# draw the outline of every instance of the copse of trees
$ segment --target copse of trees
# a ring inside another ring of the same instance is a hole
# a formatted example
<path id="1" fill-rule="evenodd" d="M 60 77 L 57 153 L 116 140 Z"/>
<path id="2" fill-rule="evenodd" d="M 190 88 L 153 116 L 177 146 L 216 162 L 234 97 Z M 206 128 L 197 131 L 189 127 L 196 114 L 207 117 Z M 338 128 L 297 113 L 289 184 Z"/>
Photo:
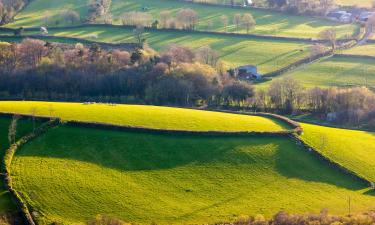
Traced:
<path id="1" fill-rule="evenodd" d="M 306 89 L 297 81 L 289 77 L 272 81 L 268 89 L 255 90 L 250 83 L 238 79 L 226 71 L 219 59 L 219 54 L 208 46 L 194 50 L 174 44 L 168 46 L 159 53 L 148 47 L 146 42 L 143 47 L 130 52 L 118 49 L 107 51 L 96 45 L 89 46 L 46 43 L 40 40 L 26 39 L 21 43 L 0 43 L 0 97 L 10 99 L 67 100 L 81 101 L 90 100 L 95 101 L 132 102 L 163 105 L 196 106 L 206 105 L 213 108 L 232 107 L 256 111 L 274 112 L 282 114 L 295 114 L 309 112 L 336 123 L 355 125 L 360 125 L 366 123 L 375 127 L 375 94 L 365 87 L 349 88 L 320 88 Z"/>
<path id="2" fill-rule="evenodd" d="M 277 8 L 296 14 L 300 14 L 321 15 L 325 15 L 331 10 L 335 7 L 335 0 L 267 0 L 268 6 L 272 8 Z"/>
<path id="3" fill-rule="evenodd" d="M 112 1 L 113 0 L 88 0 L 87 6 L 88 8 L 87 22 L 94 22 L 101 18 L 107 23 L 111 23 L 112 21 L 112 16 L 110 13 L 110 9 Z"/>

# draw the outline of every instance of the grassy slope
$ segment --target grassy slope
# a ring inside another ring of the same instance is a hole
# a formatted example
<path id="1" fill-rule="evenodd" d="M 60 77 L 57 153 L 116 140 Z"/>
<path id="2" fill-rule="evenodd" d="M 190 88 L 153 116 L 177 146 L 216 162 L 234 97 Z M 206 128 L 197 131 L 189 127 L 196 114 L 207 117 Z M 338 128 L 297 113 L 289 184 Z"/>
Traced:
<path id="1" fill-rule="evenodd" d="M 265 73 L 270 72 L 287 65 L 291 62 L 297 61 L 309 55 L 309 44 L 296 42 L 282 41 L 276 41 L 252 38 L 236 37 L 231 37 L 224 35 L 210 35 L 169 31 L 158 31 L 156 32 L 149 32 L 144 35 L 149 45 L 157 50 L 161 50 L 170 44 L 175 43 L 195 49 L 208 45 L 217 51 L 224 63 L 230 66 L 236 66 L 249 64 L 258 65 L 260 73 Z M 57 36 L 76 37 L 90 40 L 90 36 L 95 33 L 99 38 L 91 40 L 110 43 L 134 42 L 133 31 L 129 29 L 115 28 L 91 27 L 89 28 L 80 28 L 65 30 L 50 31 L 50 33 Z"/>
<path id="2" fill-rule="evenodd" d="M 342 5 L 349 6 L 353 6 L 368 7 L 372 7 L 372 2 L 374 1 L 370 0 L 358 0 L 360 1 L 356 0 L 337 0 L 336 3 Z"/>
<path id="3" fill-rule="evenodd" d="M 38 102 L 0 102 L 0 112 L 10 112 L 22 114 L 32 114 L 32 109 L 34 109 L 36 115 L 43 116 L 50 116 L 62 118 L 64 120 L 69 120 L 104 123 L 128 126 L 133 126 L 159 129 L 182 130 L 207 131 L 279 131 L 284 129 L 285 127 L 277 122 L 266 118 L 255 116 L 238 115 L 223 113 L 164 107 L 128 105 L 121 105 L 111 106 L 104 104 L 86 105 L 78 103 L 60 103 Z"/>
<path id="4" fill-rule="evenodd" d="M 316 37 L 319 32 L 334 25 L 338 31 L 338 36 L 341 37 L 355 33 L 356 27 L 352 25 L 343 25 L 320 19 L 310 17 L 294 16 L 267 11 L 262 10 L 244 9 L 235 9 L 227 7 L 209 6 L 205 6 L 194 4 L 186 3 L 174 0 L 129 0 L 125 1 L 121 0 L 113 0 L 111 11 L 113 15 L 116 24 L 120 24 L 120 17 L 124 12 L 131 11 L 141 11 L 143 6 L 148 6 L 155 19 L 158 18 L 161 11 L 168 10 L 175 12 L 182 8 L 191 8 L 199 12 L 200 22 L 197 29 L 207 30 L 207 20 L 213 20 L 213 29 L 209 30 L 220 31 L 225 31 L 220 21 L 220 16 L 227 15 L 231 24 L 235 13 L 244 13 L 251 12 L 257 21 L 257 27 L 251 32 L 257 34 L 296 37 Z M 54 0 L 34 0 L 26 9 L 16 16 L 14 23 L 9 25 L 13 27 L 26 26 L 38 26 L 43 25 L 43 18 L 46 13 L 52 17 L 50 21 L 51 25 L 55 25 L 55 20 L 61 20 L 59 13 L 66 9 L 73 9 L 79 12 L 84 19 L 87 11 L 85 8 L 86 0 L 70 0 L 66 1 Z M 235 32 L 235 26 L 231 25 L 227 30 L 231 32 Z M 245 32 L 244 28 L 241 32 Z"/>
<path id="5" fill-rule="evenodd" d="M 3 159 L 6 149 L 8 149 L 9 145 L 8 138 L 8 129 L 11 122 L 11 118 L 7 117 L 0 116 L 0 151 L 1 169 L 2 167 Z M 7 191 L 4 189 L 3 185 L 3 181 L 4 180 L 0 179 L 0 214 L 7 212 L 13 211 L 16 209 Z M 17 128 L 17 134 L 18 138 L 23 136 L 31 131 L 33 126 L 31 121 L 25 119 L 21 119 L 18 123 Z"/>
<path id="6" fill-rule="evenodd" d="M 344 50 L 343 54 L 362 55 L 367 56 L 371 56 L 375 57 L 375 44 L 368 44 L 364 45 L 361 45 L 345 51 Z"/>
<path id="7" fill-rule="evenodd" d="M 375 181 L 375 133 L 342 129 L 332 128 L 307 124 L 303 124 L 304 132 L 302 139 L 308 142 L 312 146 L 328 157 L 349 169 L 365 177 L 371 181 Z"/>
<path id="8" fill-rule="evenodd" d="M 336 86 L 363 86 L 367 85 L 373 87 L 375 86 L 375 65 L 373 59 L 364 59 L 336 57 L 330 57 L 332 58 L 327 58 L 315 63 L 307 65 L 302 67 L 297 70 L 290 72 L 280 77 L 290 76 L 301 82 L 301 83 L 307 87 L 312 87 L 319 86 L 323 87 Z M 269 83 L 264 83 L 261 85 L 265 86 L 269 85 Z"/>
<path id="9" fill-rule="evenodd" d="M 15 187 L 27 196 L 33 208 L 50 220 L 61 220 L 67 222 L 76 222 L 85 221 L 100 213 L 143 224 L 150 224 L 153 220 L 159 224 L 186 223 L 193 224 L 211 223 L 215 221 L 230 220 L 242 214 L 253 215 L 260 213 L 268 216 L 282 209 L 292 212 L 316 212 L 323 208 L 327 208 L 334 213 L 347 213 L 347 199 L 349 195 L 354 203 L 353 211 L 367 210 L 375 207 L 374 197 L 355 181 L 320 162 L 306 152 L 295 145 L 291 140 L 282 138 L 214 137 L 155 135 L 64 126 L 50 131 L 36 140 L 28 144 L 18 151 L 12 168 Z"/>

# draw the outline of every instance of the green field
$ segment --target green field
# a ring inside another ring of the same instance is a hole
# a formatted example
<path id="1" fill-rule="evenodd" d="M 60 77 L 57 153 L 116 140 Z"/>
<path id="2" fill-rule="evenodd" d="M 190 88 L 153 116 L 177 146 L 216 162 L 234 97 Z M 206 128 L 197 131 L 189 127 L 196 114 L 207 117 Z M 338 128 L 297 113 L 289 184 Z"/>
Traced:
<path id="1" fill-rule="evenodd" d="M 305 65 L 294 71 L 285 74 L 281 77 L 289 76 L 300 82 L 307 87 L 314 87 L 318 86 L 323 87 L 329 87 L 334 86 L 345 87 L 362 86 L 375 87 L 375 59 L 344 57 L 337 57 L 326 58 L 312 64 Z M 266 87 L 269 83 L 265 83 L 261 84 Z"/>
<path id="2" fill-rule="evenodd" d="M 324 155 L 336 162 L 364 177 L 371 181 L 375 181 L 375 133 L 334 128 L 330 128 L 321 126 L 307 124 L 303 124 L 304 133 L 301 138 L 318 150 Z"/>
<path id="3" fill-rule="evenodd" d="M 309 44 L 300 42 L 280 41 L 241 37 L 233 37 L 219 34 L 215 35 L 209 35 L 205 34 L 167 31 L 158 31 L 156 32 L 146 32 L 145 37 L 149 45 L 156 50 L 161 50 L 171 44 L 177 44 L 189 47 L 195 49 L 205 46 L 209 46 L 218 52 L 222 61 L 229 67 L 251 64 L 256 65 L 261 73 L 266 73 L 274 71 L 291 63 L 299 60 L 309 55 Z M 89 27 L 85 28 L 78 28 L 67 30 L 65 29 L 49 31 L 51 35 L 67 37 L 72 37 L 108 43 L 113 43 L 134 42 L 134 38 L 132 30 L 119 28 Z M 90 38 L 93 34 L 98 35 L 97 39 Z M 32 34 L 36 32 L 26 33 L 24 34 Z"/>
<path id="4" fill-rule="evenodd" d="M 347 202 L 349 195 L 354 203 L 352 213 L 375 208 L 375 199 L 366 188 L 351 178 L 329 167 L 286 138 L 246 137 L 212 137 L 173 135 L 164 135 L 124 132 L 67 126 L 63 126 L 52 130 L 20 149 L 17 153 L 12 166 L 12 175 L 15 188 L 23 193 L 29 203 L 39 216 L 49 221 L 63 221 L 67 223 L 75 223 L 89 220 L 98 214 L 110 215 L 126 221 L 147 224 L 154 222 L 158 224 L 203 224 L 221 221 L 229 221 L 241 215 L 251 215 L 262 214 L 268 217 L 280 210 L 284 210 L 296 213 L 317 212 L 324 208 L 329 209 L 331 213 L 347 214 Z"/>
<path id="5" fill-rule="evenodd" d="M 367 45 L 363 45 L 357 46 L 348 50 L 344 51 L 343 50 L 343 54 L 359 55 L 370 56 L 371 56 L 375 57 L 375 44 L 365 44 Z"/>
<path id="6" fill-rule="evenodd" d="M 349 6 L 353 6 L 368 7 L 372 7 L 372 5 L 373 1 L 371 0 L 358 0 L 360 1 L 356 0 L 337 0 L 336 3 L 340 5 Z"/>
<path id="7" fill-rule="evenodd" d="M 173 108 L 167 107 L 132 105 L 118 105 L 114 106 L 105 104 L 97 104 L 87 105 L 80 103 L 63 103 L 41 102 L 29 102 L 25 101 L 19 102 L 14 102 L 9 101 L 5 102 L 0 102 L 0 112 L 16 113 L 26 115 L 35 115 L 47 117 L 57 117 L 67 121 L 77 121 L 113 124 L 122 126 L 141 127 L 157 129 L 177 130 L 200 131 L 258 131 L 263 132 L 280 131 L 290 128 L 283 124 L 277 121 L 262 117 L 203 111 L 199 110 Z"/>
<path id="8" fill-rule="evenodd" d="M 212 6 L 204 6 L 197 4 L 186 3 L 174 0 L 129 0 L 125 1 L 121 0 L 113 0 L 111 11 L 113 15 L 115 24 L 120 24 L 120 18 L 123 13 L 130 11 L 141 11 L 142 7 L 148 7 L 150 12 L 155 18 L 159 18 L 159 13 L 164 10 L 169 10 L 174 13 L 183 8 L 191 8 L 197 11 L 199 15 L 199 23 L 197 28 L 200 30 L 207 30 L 207 24 L 208 20 L 213 21 L 213 27 L 208 30 L 214 31 L 224 31 L 224 27 L 220 21 L 220 16 L 227 15 L 229 19 L 229 24 L 231 24 L 235 13 L 252 13 L 257 23 L 256 28 L 250 32 L 256 34 L 295 37 L 308 37 L 315 38 L 320 31 L 333 26 L 337 29 L 339 37 L 344 37 L 348 35 L 352 35 L 357 31 L 357 27 L 353 25 L 343 25 L 325 20 L 312 17 L 294 16 L 265 10 L 243 9 L 236 9 L 228 7 Z M 60 13 L 67 9 L 73 9 L 80 13 L 83 20 L 86 16 L 87 11 L 86 6 L 87 0 L 70 0 L 66 1 L 56 0 L 34 0 L 20 13 L 15 17 L 15 22 L 8 26 L 17 27 L 23 26 L 26 27 L 43 25 L 43 18 L 48 14 L 51 18 L 49 22 L 51 26 L 56 26 L 56 21 L 61 21 Z M 235 32 L 235 25 L 228 26 L 228 32 Z M 245 33 L 245 28 L 240 31 Z M 64 23 L 59 23 L 59 25 L 64 25 Z"/>

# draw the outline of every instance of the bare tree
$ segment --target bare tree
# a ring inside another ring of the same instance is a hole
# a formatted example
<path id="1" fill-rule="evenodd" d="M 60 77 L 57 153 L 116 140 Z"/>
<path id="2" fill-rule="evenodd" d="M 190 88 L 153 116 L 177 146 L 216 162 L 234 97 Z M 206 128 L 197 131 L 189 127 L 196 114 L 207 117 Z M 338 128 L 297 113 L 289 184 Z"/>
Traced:
<path id="1" fill-rule="evenodd" d="M 196 51 L 196 56 L 198 60 L 208 65 L 214 66 L 215 68 L 219 59 L 219 54 L 209 46 L 203 46 Z"/>
<path id="2" fill-rule="evenodd" d="M 138 26 L 133 30 L 133 34 L 137 44 L 140 46 L 144 46 L 143 45 L 145 41 L 144 34 L 144 27 L 142 26 Z"/>
<path id="3" fill-rule="evenodd" d="M 236 13 L 233 18 L 233 22 L 236 27 L 236 30 L 238 33 L 239 29 L 241 22 L 242 16 L 240 15 L 242 14 Z"/>
<path id="4" fill-rule="evenodd" d="M 16 142 L 17 128 L 17 124 L 20 117 L 19 115 L 14 115 L 10 124 L 8 131 L 8 138 L 9 144 L 14 144 Z"/>
<path id="5" fill-rule="evenodd" d="M 181 9 L 181 10 L 177 12 L 177 19 L 182 26 L 183 30 L 184 29 L 194 30 L 198 21 L 198 13 L 195 11 L 189 8 L 185 9 Z"/>
<path id="6" fill-rule="evenodd" d="M 336 42 L 337 38 L 336 30 L 333 28 L 328 28 L 330 29 L 323 30 L 323 31 L 319 33 L 318 37 L 323 40 L 325 40 L 329 42 L 332 48 L 332 50 L 335 50 L 336 46 Z"/>
<path id="7" fill-rule="evenodd" d="M 19 45 L 18 49 L 21 61 L 22 62 L 24 66 L 34 68 L 39 64 L 43 56 L 46 52 L 45 42 L 39 40 L 31 39 L 26 39 Z"/>
<path id="8" fill-rule="evenodd" d="M 80 16 L 76 11 L 72 10 L 67 10 L 63 12 L 62 11 L 61 17 L 62 15 L 63 20 L 67 23 L 73 24 L 79 22 L 80 20 Z"/>
<path id="9" fill-rule="evenodd" d="M 252 29 L 256 24 L 256 23 L 253 17 L 250 13 L 245 13 L 242 18 L 242 25 L 246 30 L 248 34 L 251 28 Z"/>
<path id="10" fill-rule="evenodd" d="M 164 11 L 160 12 L 160 23 L 161 27 L 165 28 L 169 28 L 169 22 L 172 18 L 171 12 L 169 11 Z"/>
<path id="11" fill-rule="evenodd" d="M 220 18 L 221 21 L 224 27 L 224 31 L 227 32 L 228 22 L 228 17 L 226 15 L 222 15 Z"/>

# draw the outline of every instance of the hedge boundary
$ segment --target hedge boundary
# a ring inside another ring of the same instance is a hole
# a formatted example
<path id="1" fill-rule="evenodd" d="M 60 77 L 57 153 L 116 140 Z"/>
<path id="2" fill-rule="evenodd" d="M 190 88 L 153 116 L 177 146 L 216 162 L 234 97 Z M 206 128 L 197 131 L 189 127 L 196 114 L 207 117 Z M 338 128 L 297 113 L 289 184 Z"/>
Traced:
<path id="1" fill-rule="evenodd" d="M 3 166 L 5 167 L 4 179 L 4 183 L 5 187 L 9 192 L 13 201 L 15 202 L 17 207 L 21 212 L 25 223 L 29 225 L 36 225 L 33 217 L 30 212 L 28 205 L 22 198 L 22 194 L 17 191 L 12 185 L 11 170 L 11 165 L 14 156 L 17 150 L 22 146 L 41 135 L 47 131 L 51 128 L 59 124 L 59 120 L 55 119 L 52 119 L 34 130 L 34 131 L 18 140 L 18 141 L 9 147 L 6 151 L 3 162 Z"/>
<path id="2" fill-rule="evenodd" d="M 190 30 L 170 28 L 158 28 L 146 27 L 143 29 L 147 32 L 175 32 L 185 34 L 194 34 L 217 35 L 221 35 L 231 37 L 236 37 L 249 38 L 270 40 L 277 41 L 303 42 L 308 43 L 327 43 L 327 40 L 323 40 L 311 38 L 299 38 L 283 36 L 262 35 L 256 34 L 237 33 L 229 32 L 208 31 L 200 30 Z M 48 31 L 69 29 L 90 28 L 105 28 L 128 29 L 133 29 L 137 26 L 127 25 L 100 24 L 94 24 L 86 23 L 84 24 L 68 26 L 47 27 Z M 26 27 L 23 31 L 40 32 L 40 27 Z M 6 28 L 0 27 L 0 31 L 7 32 L 14 32 L 17 28 Z M 339 39 L 338 42 L 342 43 L 355 40 L 355 38 L 348 39 Z M 53 37 L 58 37 L 57 35 Z"/>
<path id="3" fill-rule="evenodd" d="M 61 42 L 67 42 L 69 45 L 69 42 L 73 42 L 80 43 L 88 45 L 93 45 L 95 44 L 100 46 L 101 48 L 108 49 L 118 48 L 119 49 L 134 50 L 142 47 L 135 43 L 120 43 L 116 44 L 103 42 L 93 41 L 85 39 L 79 38 L 61 36 L 41 35 L 23 35 L 19 36 L 5 35 L 0 35 L 0 39 L 4 39 L 3 40 L 15 38 L 24 39 L 29 38 L 34 39 L 38 39 L 42 40 L 47 41 L 61 40 Z"/>

